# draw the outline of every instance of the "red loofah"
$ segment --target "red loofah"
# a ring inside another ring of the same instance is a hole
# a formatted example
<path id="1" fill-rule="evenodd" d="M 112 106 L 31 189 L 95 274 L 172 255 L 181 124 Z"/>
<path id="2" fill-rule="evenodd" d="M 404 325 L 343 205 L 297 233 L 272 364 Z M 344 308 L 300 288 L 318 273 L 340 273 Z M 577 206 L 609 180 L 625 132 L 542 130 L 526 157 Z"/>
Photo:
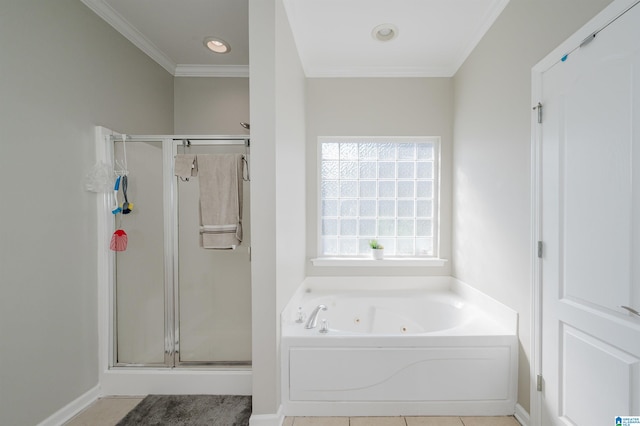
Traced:
<path id="1" fill-rule="evenodd" d="M 114 233 L 112 237 L 110 245 L 110 249 L 114 251 L 125 251 L 127 247 L 128 237 L 125 231 L 121 229 L 117 229 Z"/>

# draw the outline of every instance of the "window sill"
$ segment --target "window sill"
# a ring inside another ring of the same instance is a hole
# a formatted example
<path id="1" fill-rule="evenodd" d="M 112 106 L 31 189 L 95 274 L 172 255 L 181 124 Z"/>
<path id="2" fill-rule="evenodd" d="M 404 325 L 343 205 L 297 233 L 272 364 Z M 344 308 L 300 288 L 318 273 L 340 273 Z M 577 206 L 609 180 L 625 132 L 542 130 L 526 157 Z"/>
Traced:
<path id="1" fill-rule="evenodd" d="M 420 267 L 441 267 L 445 265 L 447 261 L 446 259 L 432 258 L 389 258 L 378 260 L 367 258 L 326 257 L 310 259 L 314 266 L 327 267 L 337 266 L 344 267 L 409 267 L 413 266 Z"/>

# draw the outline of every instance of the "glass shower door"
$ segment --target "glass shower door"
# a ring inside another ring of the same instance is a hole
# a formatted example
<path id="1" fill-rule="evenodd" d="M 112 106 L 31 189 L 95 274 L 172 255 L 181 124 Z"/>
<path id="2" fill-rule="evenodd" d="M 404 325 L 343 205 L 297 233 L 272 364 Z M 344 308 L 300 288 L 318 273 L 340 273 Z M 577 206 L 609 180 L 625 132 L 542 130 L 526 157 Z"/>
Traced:
<path id="1" fill-rule="evenodd" d="M 178 226 L 177 239 L 178 251 L 176 306 L 176 335 L 178 339 L 176 365 L 214 364 L 219 365 L 249 365 L 251 361 L 251 321 L 250 228 L 249 181 L 243 181 L 243 242 L 234 250 L 204 249 L 200 247 L 199 186 L 198 177 L 191 177 L 188 182 L 177 178 L 177 218 Z M 188 154 L 204 154 L 245 153 L 244 145 L 211 145 L 204 141 L 192 141 L 191 147 L 185 149 Z M 179 152 L 183 153 L 183 147 L 178 147 Z"/>
<path id="2" fill-rule="evenodd" d="M 115 278 L 114 289 L 115 307 L 114 365 L 142 365 L 165 366 L 165 273 L 163 193 L 163 142 L 138 142 L 126 144 L 128 168 L 128 199 L 135 205 L 131 213 L 114 215 L 116 228 L 124 229 L 128 236 L 128 243 L 125 251 L 115 253 Z M 124 158 L 122 142 L 114 142 L 114 157 L 120 161 Z M 121 204 L 123 200 L 121 191 L 118 196 Z"/>
<path id="3" fill-rule="evenodd" d="M 251 307 L 249 182 L 243 182 L 243 242 L 234 250 L 213 250 L 200 248 L 199 187 L 198 176 L 184 182 L 173 175 L 173 160 L 180 142 L 166 138 L 149 141 L 132 137 L 126 144 L 128 168 L 128 197 L 133 206 L 131 213 L 113 215 L 116 229 L 124 229 L 128 236 L 126 251 L 113 252 L 113 367 L 167 367 L 210 366 L 214 367 L 249 366 L 251 362 Z M 243 140 L 230 144 L 214 140 L 194 142 L 189 151 L 194 154 L 245 153 Z M 123 142 L 113 141 L 114 160 L 124 159 Z M 122 188 L 118 195 L 120 204 L 123 200 Z"/>

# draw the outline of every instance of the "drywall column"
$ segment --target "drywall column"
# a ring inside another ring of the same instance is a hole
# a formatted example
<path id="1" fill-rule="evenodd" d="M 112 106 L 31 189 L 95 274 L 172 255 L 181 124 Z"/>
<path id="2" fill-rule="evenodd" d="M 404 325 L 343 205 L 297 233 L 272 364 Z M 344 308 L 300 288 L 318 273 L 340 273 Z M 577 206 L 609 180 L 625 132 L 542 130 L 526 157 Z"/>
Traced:
<path id="1" fill-rule="evenodd" d="M 275 248 L 276 234 L 276 171 L 275 98 L 276 94 L 275 79 L 275 15 L 274 0 L 249 0 L 250 79 L 250 108 L 252 143 L 252 163 L 251 220 L 253 225 L 252 244 L 252 317 L 253 385 L 253 417 L 277 413 L 279 405 L 279 398 L 277 390 L 278 377 L 276 291 L 276 252 Z"/>
<path id="2" fill-rule="evenodd" d="M 280 312 L 292 294 L 304 279 L 305 259 L 305 180 L 304 175 L 305 155 L 304 76 L 281 0 L 249 0 L 250 54 L 250 98 L 252 149 L 252 189 L 251 194 L 252 216 L 252 238 L 253 410 L 252 423 L 263 415 L 265 422 L 277 413 L 280 405 L 280 377 L 279 358 Z"/>

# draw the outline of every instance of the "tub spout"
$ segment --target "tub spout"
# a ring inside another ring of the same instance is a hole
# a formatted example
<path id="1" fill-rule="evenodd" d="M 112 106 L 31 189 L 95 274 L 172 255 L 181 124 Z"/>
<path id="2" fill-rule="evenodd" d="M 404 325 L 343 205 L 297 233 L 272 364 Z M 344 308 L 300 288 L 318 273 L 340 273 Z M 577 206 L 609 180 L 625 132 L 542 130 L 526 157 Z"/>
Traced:
<path id="1" fill-rule="evenodd" d="M 317 325 L 317 321 L 319 313 L 322 310 L 327 311 L 327 307 L 323 304 L 319 304 L 313 311 L 309 316 L 307 323 L 305 325 L 305 329 L 312 329 L 316 327 Z"/>

